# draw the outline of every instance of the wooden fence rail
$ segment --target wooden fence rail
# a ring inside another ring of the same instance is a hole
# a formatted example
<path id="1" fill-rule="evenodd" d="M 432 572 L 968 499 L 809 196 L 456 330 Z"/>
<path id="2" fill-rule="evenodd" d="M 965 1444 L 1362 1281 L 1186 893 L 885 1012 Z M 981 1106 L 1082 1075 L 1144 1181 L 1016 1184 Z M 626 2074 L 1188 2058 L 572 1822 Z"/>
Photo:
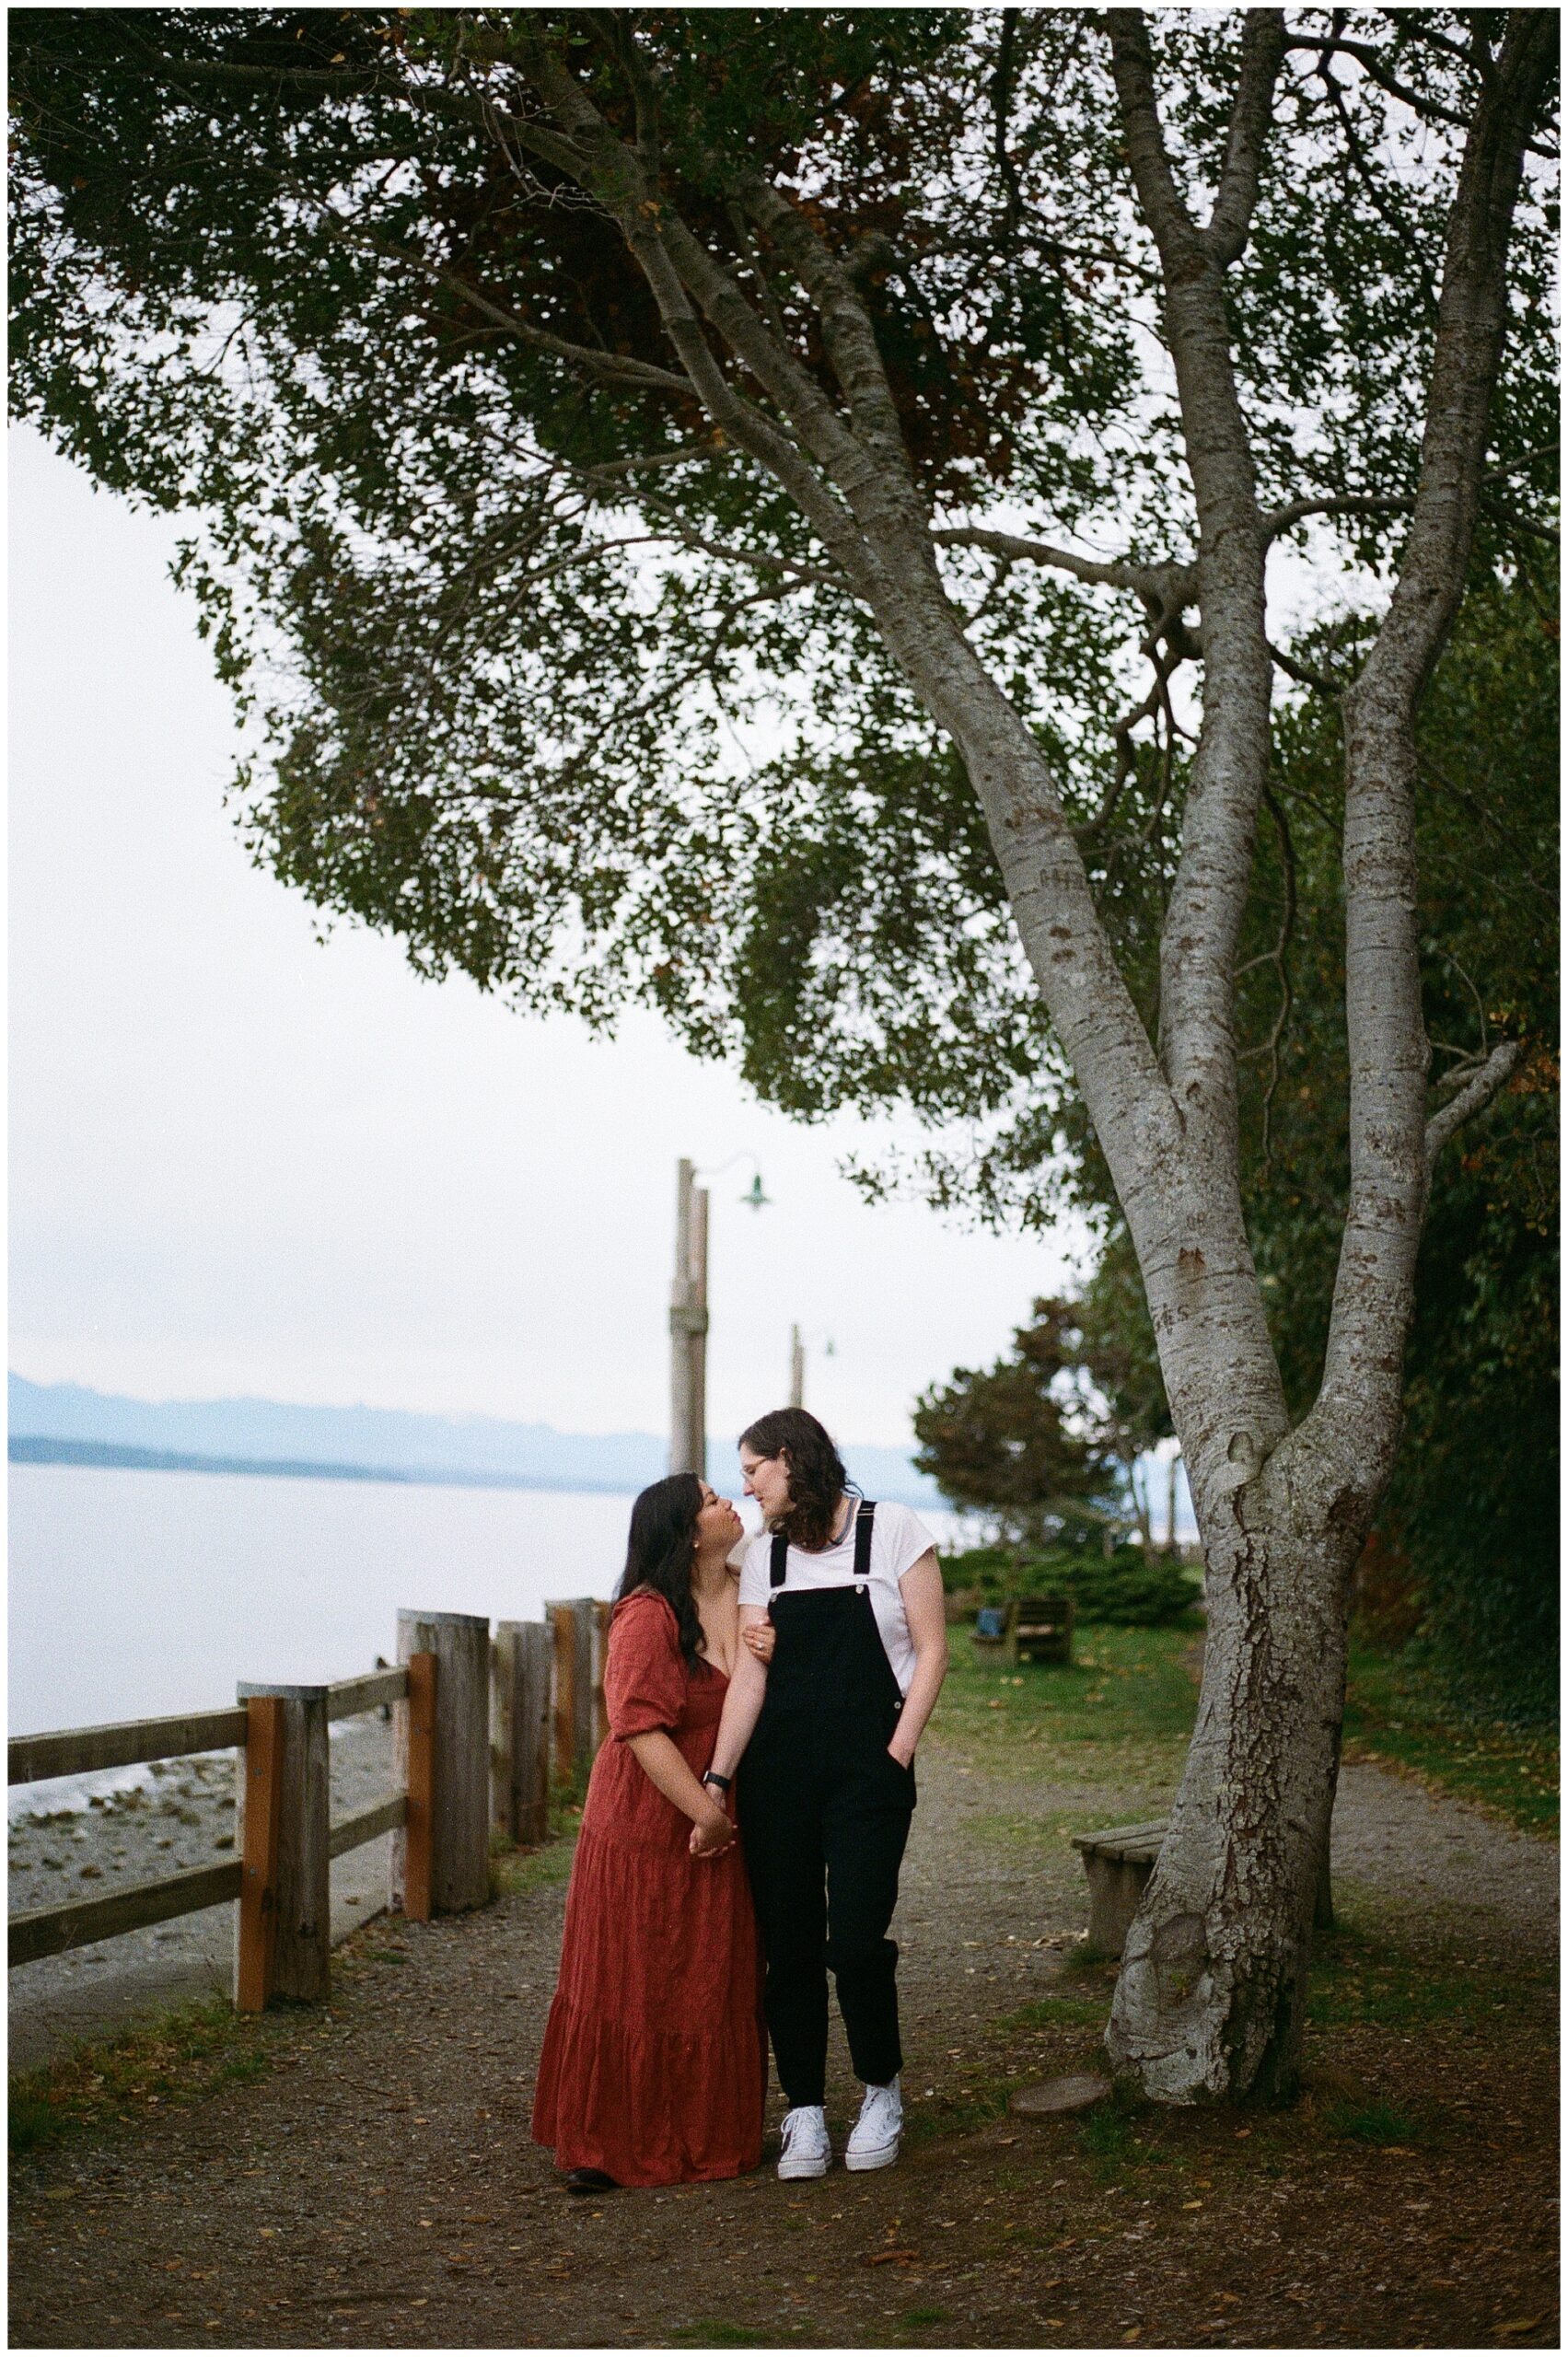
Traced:
<path id="1" fill-rule="evenodd" d="M 334 1860 L 408 1824 L 409 1794 L 404 1792 L 393 1794 L 353 1817 L 331 1826 L 329 1836 L 329 1856 Z"/>
<path id="2" fill-rule="evenodd" d="M 592 1598 L 549 1606 L 542 1623 L 501 1622 L 493 1643 L 488 1620 L 473 1615 L 401 1611 L 398 1665 L 320 1687 L 240 1686 L 235 1707 L 15 1737 L 7 1745 L 12 1785 L 227 1749 L 237 1753 L 237 1857 L 84 1899 L 10 1916 L 8 1962 L 13 1968 L 237 1899 L 234 1997 L 238 2010 L 259 2011 L 274 1997 L 319 2000 L 330 1989 L 330 1863 L 389 1833 L 394 1836 L 389 1902 L 414 1921 L 481 1904 L 487 1896 L 490 1827 L 530 1845 L 546 1839 L 552 1763 L 565 1782 L 580 1776 L 607 1734 L 602 1682 L 610 1607 Z M 348 1818 L 331 1822 L 328 1727 L 347 1718 L 391 1707 L 398 1791 Z"/>
<path id="3" fill-rule="evenodd" d="M 8 1783 L 13 1785 L 233 1747 L 246 1743 L 246 1713 L 242 1707 L 148 1719 L 12 1738 L 8 1744 Z"/>
<path id="4" fill-rule="evenodd" d="M 156 1883 L 132 1886 L 97 1898 L 10 1916 L 8 1925 L 8 1963 L 13 1968 L 223 1902 L 241 1896 L 241 1867 L 238 1862 L 227 1861 L 181 1873 Z"/>
<path id="5" fill-rule="evenodd" d="M 408 1689 L 408 1672 L 404 1666 L 377 1670 L 352 1679 L 338 1682 L 328 1687 L 328 1719 L 333 1723 L 405 1700 Z"/>

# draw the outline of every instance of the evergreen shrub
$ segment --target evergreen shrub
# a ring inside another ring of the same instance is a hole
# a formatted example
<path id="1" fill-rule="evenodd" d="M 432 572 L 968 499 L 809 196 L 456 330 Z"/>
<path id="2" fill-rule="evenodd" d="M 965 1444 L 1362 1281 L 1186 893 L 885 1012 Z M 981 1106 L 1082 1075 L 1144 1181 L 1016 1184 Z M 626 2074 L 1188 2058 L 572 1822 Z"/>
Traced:
<path id="1" fill-rule="evenodd" d="M 1194 1615 L 1201 1593 L 1196 1577 L 1178 1562 L 1128 1546 L 1119 1547 L 1109 1558 L 1095 1552 L 1017 1552 L 1002 1546 L 990 1546 L 940 1558 L 946 1589 L 980 1606 L 1028 1596 L 1063 1595 L 1071 1596 L 1079 1620 L 1088 1624 L 1148 1627 L 1174 1624 Z"/>

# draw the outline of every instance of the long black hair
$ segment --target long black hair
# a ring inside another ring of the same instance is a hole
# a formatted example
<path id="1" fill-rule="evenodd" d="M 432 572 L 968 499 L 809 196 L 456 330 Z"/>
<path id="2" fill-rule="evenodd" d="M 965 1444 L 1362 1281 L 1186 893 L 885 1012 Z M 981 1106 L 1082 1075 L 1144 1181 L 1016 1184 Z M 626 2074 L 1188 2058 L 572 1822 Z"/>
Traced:
<path id="1" fill-rule="evenodd" d="M 738 1444 L 764 1458 L 783 1457 L 786 1467 L 789 1485 L 789 1507 L 769 1526 L 786 1534 L 791 1543 L 807 1551 L 819 1551 L 829 1544 L 838 1504 L 851 1485 L 835 1445 L 822 1424 L 804 1409 L 791 1407 L 767 1412 L 746 1429 Z"/>
<path id="2" fill-rule="evenodd" d="M 625 1568 L 615 1594 L 617 1603 L 642 1587 L 664 1596 L 676 1613 L 681 1655 L 689 1668 L 696 1667 L 705 1643 L 691 1588 L 691 1574 L 697 1540 L 697 1523 L 703 1505 L 703 1487 L 696 1475 L 686 1471 L 667 1477 L 639 1493 L 632 1511 Z"/>

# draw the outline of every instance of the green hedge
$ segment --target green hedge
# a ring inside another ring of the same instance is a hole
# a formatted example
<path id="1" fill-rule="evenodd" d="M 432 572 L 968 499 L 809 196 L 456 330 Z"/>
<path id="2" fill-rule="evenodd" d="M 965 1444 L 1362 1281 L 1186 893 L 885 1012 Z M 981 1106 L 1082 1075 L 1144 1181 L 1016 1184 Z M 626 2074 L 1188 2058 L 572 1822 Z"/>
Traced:
<path id="1" fill-rule="evenodd" d="M 1201 1597 L 1197 1581 L 1182 1565 L 1131 1547 L 1119 1548 L 1110 1557 L 1083 1553 L 1016 1554 L 1003 1547 L 987 1547 L 940 1558 L 946 1589 L 973 1596 L 977 1603 L 1002 1603 L 1016 1596 L 1070 1595 L 1081 1622 L 1150 1628 L 1178 1622 L 1192 1614 Z"/>

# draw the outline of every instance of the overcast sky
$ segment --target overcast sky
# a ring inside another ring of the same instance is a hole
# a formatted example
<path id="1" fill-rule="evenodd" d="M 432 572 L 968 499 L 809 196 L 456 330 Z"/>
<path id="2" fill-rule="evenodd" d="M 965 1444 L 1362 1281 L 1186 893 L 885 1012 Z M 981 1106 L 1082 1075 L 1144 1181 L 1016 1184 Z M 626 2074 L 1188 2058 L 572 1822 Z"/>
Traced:
<path id="1" fill-rule="evenodd" d="M 581 1432 L 665 1429 L 675 1160 L 756 1155 L 773 1207 L 756 1213 L 739 1204 L 749 1163 L 714 1179 L 710 1430 L 730 1431 L 783 1395 L 792 1318 L 812 1345 L 807 1399 L 847 1439 L 905 1442 L 911 1399 L 931 1379 L 997 1354 L 1036 1295 L 1060 1284 L 1076 1230 L 1053 1242 L 969 1233 L 914 1203 L 868 1211 L 836 1166 L 867 1133 L 851 1120 L 805 1130 L 762 1109 L 731 1074 L 688 1059 L 645 1016 L 604 1044 L 568 1022 L 519 1017 L 461 981 L 420 981 L 388 941 L 345 927 L 321 946 L 307 904 L 248 864 L 222 803 L 232 743 L 229 706 L 167 570 L 178 528 L 101 493 L 27 430 L 11 435 L 11 1364 L 25 1375 L 158 1398 L 256 1393 L 294 1400 L 498 1414 Z"/>

